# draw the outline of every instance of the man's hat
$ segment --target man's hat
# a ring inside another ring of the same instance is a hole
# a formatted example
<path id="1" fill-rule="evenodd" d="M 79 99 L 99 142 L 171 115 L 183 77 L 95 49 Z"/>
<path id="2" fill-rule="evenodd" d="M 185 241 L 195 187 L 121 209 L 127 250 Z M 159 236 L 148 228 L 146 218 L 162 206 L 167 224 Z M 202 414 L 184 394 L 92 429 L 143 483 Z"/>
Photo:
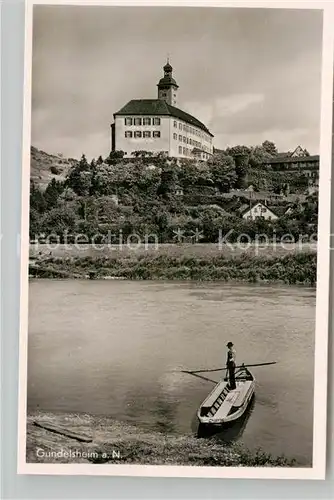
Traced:
<path id="1" fill-rule="evenodd" d="M 227 347 L 230 347 L 234 345 L 232 342 L 228 342 L 227 345 Z"/>

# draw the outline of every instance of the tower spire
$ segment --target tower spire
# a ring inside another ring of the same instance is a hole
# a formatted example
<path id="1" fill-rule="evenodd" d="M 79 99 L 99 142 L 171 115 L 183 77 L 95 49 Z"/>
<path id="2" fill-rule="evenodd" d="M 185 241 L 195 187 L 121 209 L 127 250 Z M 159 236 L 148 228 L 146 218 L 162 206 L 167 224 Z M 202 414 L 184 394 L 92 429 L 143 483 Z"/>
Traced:
<path id="1" fill-rule="evenodd" d="M 163 68 L 164 73 L 164 77 L 159 80 L 158 87 L 158 99 L 165 100 L 169 104 L 176 107 L 177 101 L 177 92 L 178 86 L 173 76 L 173 69 L 170 63 L 170 56 L 168 52 L 167 57 L 167 62 Z"/>

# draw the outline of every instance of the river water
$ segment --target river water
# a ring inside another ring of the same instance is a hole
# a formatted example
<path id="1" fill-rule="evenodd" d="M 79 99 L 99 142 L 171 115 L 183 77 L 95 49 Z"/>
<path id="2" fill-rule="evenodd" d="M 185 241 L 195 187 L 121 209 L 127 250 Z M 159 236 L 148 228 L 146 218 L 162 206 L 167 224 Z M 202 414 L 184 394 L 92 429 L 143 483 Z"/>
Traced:
<path id="1" fill-rule="evenodd" d="M 315 323 L 315 289 L 266 285 L 240 285 L 221 283 L 198 283 L 115 281 L 30 280 L 30 297 L 28 357 L 28 409 L 91 413 L 111 416 L 145 428 L 181 434 L 194 434 L 197 430 L 195 417 L 197 408 L 213 387 L 213 383 L 176 371 L 182 369 L 216 368 L 225 365 L 226 343 L 231 340 L 235 344 L 238 362 L 253 363 L 277 361 L 276 365 L 253 368 L 257 383 L 254 403 L 242 422 L 226 433 L 217 434 L 216 439 L 241 441 L 251 449 L 262 447 L 266 452 L 294 457 L 299 465 L 311 465 L 312 457 L 314 333 Z M 206 375 L 214 381 L 219 379 L 219 372 Z"/>

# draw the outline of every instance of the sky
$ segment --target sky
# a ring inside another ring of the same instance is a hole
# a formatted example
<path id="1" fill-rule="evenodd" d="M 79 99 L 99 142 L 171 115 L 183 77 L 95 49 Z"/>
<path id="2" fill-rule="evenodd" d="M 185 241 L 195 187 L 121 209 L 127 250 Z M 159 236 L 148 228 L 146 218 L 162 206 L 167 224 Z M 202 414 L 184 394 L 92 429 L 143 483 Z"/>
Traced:
<path id="1" fill-rule="evenodd" d="M 44 6 L 34 6 L 32 72 L 32 145 L 49 153 L 61 153 L 65 156 L 78 158 L 84 153 L 89 158 L 108 155 L 110 150 L 110 125 L 113 121 L 113 115 L 131 99 L 157 98 L 157 84 L 162 75 L 168 53 L 178 87 L 178 107 L 190 113 L 202 121 L 214 135 L 214 147 L 221 149 L 239 144 L 256 145 L 268 140 L 274 141 L 280 151 L 292 150 L 299 144 L 313 154 L 319 154 L 322 32 L 322 11 L 279 9 L 155 7 Z"/>

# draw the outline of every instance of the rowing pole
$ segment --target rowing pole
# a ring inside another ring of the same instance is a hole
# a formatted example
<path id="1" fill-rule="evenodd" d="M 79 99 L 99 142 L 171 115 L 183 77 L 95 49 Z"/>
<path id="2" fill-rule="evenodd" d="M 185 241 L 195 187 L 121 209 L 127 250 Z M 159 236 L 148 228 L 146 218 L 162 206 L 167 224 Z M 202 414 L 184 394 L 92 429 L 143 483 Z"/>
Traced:
<path id="1" fill-rule="evenodd" d="M 186 373 L 197 374 L 195 373 L 213 372 L 225 370 L 229 369 L 226 367 L 223 368 L 210 369 L 194 370 L 180 370 L 180 372 Z M 236 368 L 241 368 L 254 367 L 272 365 L 278 363 L 276 362 L 266 362 L 268 363 L 251 364 L 247 365 L 243 364 L 235 367 Z"/>

